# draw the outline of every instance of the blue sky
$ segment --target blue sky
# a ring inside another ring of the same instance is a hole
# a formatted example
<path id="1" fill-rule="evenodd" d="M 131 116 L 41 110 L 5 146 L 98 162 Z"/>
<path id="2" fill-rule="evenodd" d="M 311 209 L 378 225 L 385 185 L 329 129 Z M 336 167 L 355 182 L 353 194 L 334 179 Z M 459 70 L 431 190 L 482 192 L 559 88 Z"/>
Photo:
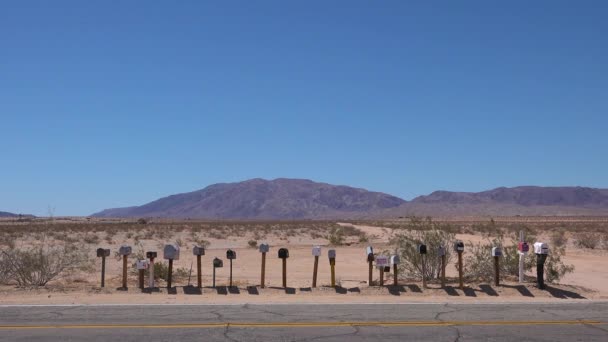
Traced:
<path id="1" fill-rule="evenodd" d="M 408 199 L 436 190 L 479 191 L 501 186 L 532 185 L 579 185 L 608 188 L 608 1 L 444 1 L 174 1 L 58 1 L 3 1 L 0 17 L 0 210 L 45 215 L 52 206 L 56 215 L 86 215 L 106 208 L 142 204 L 168 194 L 197 190 L 215 182 L 229 182 L 255 178 L 303 178 L 382 191 Z"/>

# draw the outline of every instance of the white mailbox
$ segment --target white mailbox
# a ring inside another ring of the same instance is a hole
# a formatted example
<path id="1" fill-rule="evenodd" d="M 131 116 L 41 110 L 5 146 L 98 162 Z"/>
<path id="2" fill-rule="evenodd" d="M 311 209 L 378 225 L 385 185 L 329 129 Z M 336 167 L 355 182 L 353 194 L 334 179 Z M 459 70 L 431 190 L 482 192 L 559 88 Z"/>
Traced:
<path id="1" fill-rule="evenodd" d="M 446 248 L 443 246 L 439 246 L 438 249 L 438 256 L 445 256 L 446 254 Z"/>
<path id="2" fill-rule="evenodd" d="M 263 243 L 259 245 L 259 250 L 261 253 L 265 253 L 269 252 L 269 245 L 265 243 Z"/>
<path id="3" fill-rule="evenodd" d="M 375 259 L 376 263 L 376 267 L 385 267 L 389 265 L 389 260 L 387 256 L 383 255 L 377 255 Z"/>
<path id="4" fill-rule="evenodd" d="M 500 247 L 493 247 L 491 251 L 492 256 L 494 257 L 498 257 L 502 256 L 502 252 Z"/>
<path id="5" fill-rule="evenodd" d="M 545 243 L 541 242 L 537 242 L 535 243 L 534 244 L 534 253 L 537 254 L 544 254 L 544 255 L 548 254 L 549 250 L 548 245 Z"/>
<path id="6" fill-rule="evenodd" d="M 328 249 L 328 258 L 331 259 L 335 259 L 336 257 L 336 251 L 334 249 L 330 249 L 329 251 Z"/>
<path id="7" fill-rule="evenodd" d="M 178 245 L 172 244 L 168 244 L 164 246 L 163 255 L 164 259 L 173 260 L 179 260 L 180 249 Z"/>
<path id="8" fill-rule="evenodd" d="M 314 246 L 312 249 L 312 255 L 315 256 L 320 256 L 321 254 L 321 247 L 319 246 Z"/>
<path id="9" fill-rule="evenodd" d="M 390 264 L 393 265 L 398 265 L 400 263 L 400 259 L 399 255 L 392 255 L 390 258 Z"/>
<path id="10" fill-rule="evenodd" d="M 142 260 L 137 260 L 136 265 L 136 269 L 139 270 L 144 270 L 148 269 L 149 265 L 149 264 L 148 260 L 144 260 L 146 259 Z"/>
<path id="11" fill-rule="evenodd" d="M 119 248 L 119 254 L 125 256 L 127 256 L 131 254 L 132 252 L 132 247 L 127 245 L 124 245 Z"/>

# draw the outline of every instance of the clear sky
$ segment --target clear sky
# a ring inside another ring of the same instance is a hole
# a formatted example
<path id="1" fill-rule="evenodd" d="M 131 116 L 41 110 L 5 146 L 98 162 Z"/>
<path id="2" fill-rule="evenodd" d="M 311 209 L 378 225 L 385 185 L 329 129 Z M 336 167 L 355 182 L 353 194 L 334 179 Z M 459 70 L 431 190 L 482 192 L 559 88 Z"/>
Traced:
<path id="1" fill-rule="evenodd" d="M 23 1 L 2 1 L 0 17 L 0 211 L 46 215 L 50 205 L 56 215 L 86 215 L 107 208 L 142 204 L 166 195 L 196 190 L 217 182 L 229 182 L 255 178 L 303 178 L 382 191 L 407 199 L 436 190 L 479 191 L 501 186 L 534 185 L 578 185 L 608 188 L 608 1 L 333 1 Z"/>

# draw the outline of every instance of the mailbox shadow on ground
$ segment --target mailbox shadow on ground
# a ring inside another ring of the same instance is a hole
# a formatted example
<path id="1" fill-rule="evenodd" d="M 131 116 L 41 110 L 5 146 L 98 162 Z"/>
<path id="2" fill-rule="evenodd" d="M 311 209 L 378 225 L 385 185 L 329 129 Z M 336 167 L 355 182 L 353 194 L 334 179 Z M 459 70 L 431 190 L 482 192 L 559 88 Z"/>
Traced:
<path id="1" fill-rule="evenodd" d="M 201 295 L 202 293 L 202 289 L 199 288 L 191 285 L 187 286 L 184 286 L 183 289 L 184 294 L 189 295 Z"/>
<path id="2" fill-rule="evenodd" d="M 269 287 L 272 289 L 284 290 L 286 294 L 294 294 L 296 293 L 296 289 L 292 287 L 285 287 L 287 288 L 279 287 Z"/>
<path id="3" fill-rule="evenodd" d="M 348 291 L 349 292 L 356 293 L 360 293 L 361 291 L 359 287 L 354 287 L 352 288 L 348 288 L 347 292 Z"/>
<path id="4" fill-rule="evenodd" d="M 398 286 L 393 285 L 389 285 L 388 287 L 387 285 L 388 290 L 391 295 L 400 296 L 402 292 L 405 293 L 406 291 L 405 287 L 401 285 L 396 285 Z"/>
<path id="5" fill-rule="evenodd" d="M 172 287 L 168 289 L 167 288 L 167 293 L 173 295 L 177 294 L 177 289 L 176 287 Z"/>
<path id="6" fill-rule="evenodd" d="M 338 294 L 347 294 L 348 290 L 348 289 L 345 288 L 340 286 L 335 286 L 335 292 Z"/>
<path id="7" fill-rule="evenodd" d="M 153 287 L 155 288 L 144 288 L 142 291 L 142 293 L 146 293 L 148 294 L 155 293 L 159 293 L 160 291 L 161 290 L 157 287 Z"/>
<path id="8" fill-rule="evenodd" d="M 228 293 L 227 287 L 225 286 L 216 286 L 215 289 L 218 295 L 227 295 Z"/>
<path id="9" fill-rule="evenodd" d="M 232 294 L 240 294 L 240 291 L 238 287 L 236 286 L 229 286 L 228 289 L 229 293 Z"/>
<path id="10" fill-rule="evenodd" d="M 463 291 L 465 295 L 465 296 L 472 297 L 477 297 L 476 293 L 474 289 L 467 286 L 466 285 Z"/>
<path id="11" fill-rule="evenodd" d="M 459 296 L 458 292 L 456 290 L 453 286 L 445 286 L 444 289 L 446 293 L 450 296 Z"/>
<path id="12" fill-rule="evenodd" d="M 504 285 L 503 283 L 502 287 L 507 288 L 512 288 L 517 290 L 522 295 L 526 297 L 535 297 L 527 288 L 526 286 L 522 285 Z"/>
<path id="13" fill-rule="evenodd" d="M 587 298 L 575 292 L 567 290 L 561 289 L 556 288 L 548 285 L 545 285 L 545 290 L 550 293 L 553 297 L 562 299 L 566 299 L 570 298 L 575 299 L 585 299 Z"/>
<path id="14" fill-rule="evenodd" d="M 248 286 L 247 289 L 248 294 L 251 295 L 259 295 L 259 292 L 257 287 L 255 286 Z"/>
<path id="15" fill-rule="evenodd" d="M 410 291 L 411 292 L 418 293 L 422 293 L 422 291 L 420 287 L 418 285 L 414 284 L 408 284 L 410 285 L 406 285 Z"/>
<path id="16" fill-rule="evenodd" d="M 481 291 L 485 293 L 489 296 L 499 296 L 498 294 L 490 285 L 486 284 L 482 284 L 478 286 L 480 287 Z"/>
<path id="17" fill-rule="evenodd" d="M 302 287 L 298 289 L 300 290 L 298 291 L 303 292 L 312 292 L 312 288 L 310 287 Z"/>

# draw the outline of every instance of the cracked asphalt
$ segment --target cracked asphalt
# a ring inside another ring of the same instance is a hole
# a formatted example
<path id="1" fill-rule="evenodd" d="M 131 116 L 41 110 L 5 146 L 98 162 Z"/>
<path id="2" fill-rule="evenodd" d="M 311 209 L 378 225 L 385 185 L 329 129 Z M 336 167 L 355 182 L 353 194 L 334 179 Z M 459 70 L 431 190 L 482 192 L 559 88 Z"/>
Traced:
<path id="1" fill-rule="evenodd" d="M 0 341 L 168 341 L 350 341 L 511 341 L 515 340 L 536 341 L 608 341 L 608 302 L 583 302 L 579 303 L 473 304 L 343 304 L 193 305 L 25 306 L 0 306 Z"/>

